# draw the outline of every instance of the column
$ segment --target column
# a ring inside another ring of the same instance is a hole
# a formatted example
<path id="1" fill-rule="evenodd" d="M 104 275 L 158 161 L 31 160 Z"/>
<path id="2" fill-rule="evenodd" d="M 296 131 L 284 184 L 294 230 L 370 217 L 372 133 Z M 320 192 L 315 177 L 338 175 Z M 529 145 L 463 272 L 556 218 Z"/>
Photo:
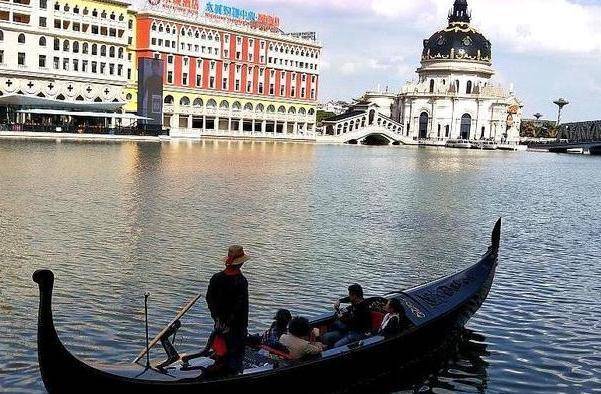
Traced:
<path id="1" fill-rule="evenodd" d="M 238 131 L 241 135 L 243 133 L 244 129 L 244 118 L 242 117 L 240 117 L 238 127 Z"/>
<path id="2" fill-rule="evenodd" d="M 294 134 L 298 134 L 298 126 L 297 122 L 294 122 L 293 125 L 293 132 Z"/>
<path id="3" fill-rule="evenodd" d="M 252 123 L 251 128 L 252 126 L 251 132 L 254 136 L 255 132 L 255 128 L 256 124 L 254 116 L 252 119 Z"/>
<path id="4" fill-rule="evenodd" d="M 230 116 L 228 119 L 228 133 L 230 133 L 231 135 L 232 129 L 232 119 Z"/>
<path id="5" fill-rule="evenodd" d="M 218 116 L 216 116 L 215 119 L 214 127 L 214 131 L 218 132 L 219 130 L 219 126 L 220 120 Z"/>
<path id="6" fill-rule="evenodd" d="M 266 121 L 264 120 L 262 121 L 261 130 L 262 134 L 265 134 L 266 132 Z"/>
<path id="7" fill-rule="evenodd" d="M 202 132 L 205 132 L 206 130 L 206 117 L 204 114 L 202 118 L 203 119 L 202 124 Z"/>
<path id="8" fill-rule="evenodd" d="M 192 130 L 193 120 L 192 115 L 188 115 L 187 125 L 188 131 L 191 131 Z"/>

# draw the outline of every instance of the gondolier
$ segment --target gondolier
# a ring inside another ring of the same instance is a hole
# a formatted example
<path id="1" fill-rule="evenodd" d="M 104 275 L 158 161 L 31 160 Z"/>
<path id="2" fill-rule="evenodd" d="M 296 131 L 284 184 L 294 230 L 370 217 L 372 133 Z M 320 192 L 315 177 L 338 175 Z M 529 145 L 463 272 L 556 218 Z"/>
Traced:
<path id="1" fill-rule="evenodd" d="M 249 303 L 248 298 L 248 283 L 241 271 L 241 267 L 249 258 L 245 254 L 242 246 L 234 245 L 229 248 L 227 257 L 223 259 L 226 266 L 224 270 L 214 275 L 210 281 L 206 296 L 206 300 L 213 319 L 215 323 L 215 334 L 221 334 L 225 341 L 226 347 L 226 353 L 220 366 L 225 374 L 236 374 L 242 372 L 245 344 L 245 340 L 247 336 Z"/>

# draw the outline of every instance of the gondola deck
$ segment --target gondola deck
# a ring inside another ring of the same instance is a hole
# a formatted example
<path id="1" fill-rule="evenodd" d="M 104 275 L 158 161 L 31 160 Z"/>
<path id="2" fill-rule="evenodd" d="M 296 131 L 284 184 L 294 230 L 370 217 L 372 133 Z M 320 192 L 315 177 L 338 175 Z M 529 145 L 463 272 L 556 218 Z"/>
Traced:
<path id="1" fill-rule="evenodd" d="M 52 315 L 52 292 L 54 281 L 53 272 L 46 270 L 35 271 L 33 278 L 40 288 L 40 303 L 38 323 L 38 352 L 40 369 L 45 388 L 52 393 L 91 392 L 108 392 L 113 389 L 119 392 L 168 393 L 187 393 L 198 392 L 211 393 L 234 392 L 244 389 L 259 390 L 264 393 L 285 391 L 290 392 L 317 392 L 335 389 L 341 382 L 336 376 L 352 377 L 356 379 L 376 373 L 391 363 L 408 363 L 423 353 L 425 348 L 436 338 L 442 337 L 457 328 L 462 327 L 484 302 L 492 285 L 497 264 L 501 225 L 500 218 L 493 231 L 491 246 L 478 262 L 463 271 L 411 289 L 388 295 L 400 299 L 412 326 L 391 338 L 374 336 L 350 345 L 324 351 L 319 357 L 301 361 L 275 360 L 249 349 L 244 374 L 208 380 L 203 378 L 202 370 L 183 368 L 177 362 L 165 370 L 149 369 L 133 364 L 122 366 L 94 366 L 78 359 L 65 348 L 55 330 Z M 334 320 L 334 314 L 330 313 L 311 321 L 314 327 L 325 327 Z M 209 362 L 201 359 L 198 363 Z"/>

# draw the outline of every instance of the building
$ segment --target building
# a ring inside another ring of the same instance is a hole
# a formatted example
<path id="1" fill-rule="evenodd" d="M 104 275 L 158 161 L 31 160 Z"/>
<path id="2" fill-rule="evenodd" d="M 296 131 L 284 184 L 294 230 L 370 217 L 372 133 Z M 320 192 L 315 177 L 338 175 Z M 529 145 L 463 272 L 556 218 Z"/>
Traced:
<path id="1" fill-rule="evenodd" d="M 159 59 L 163 62 L 161 87 L 153 92 L 162 92 L 161 105 L 152 107 L 162 112 L 162 126 L 176 136 L 220 135 L 313 139 L 315 134 L 321 48 L 314 33 L 285 33 L 280 29 L 278 17 L 210 2 L 171 0 L 150 0 L 135 10 L 129 3 L 119 0 L 0 0 L 0 116 L 4 123 L 21 126 L 41 123 L 50 126 L 59 124 L 113 127 L 126 119 L 131 123 L 148 120 L 138 107 L 140 93 L 147 90 L 144 81 L 138 81 L 138 65 L 145 59 Z"/>
<path id="2" fill-rule="evenodd" d="M 50 0 L 12 0 L 0 2 L 0 109 L 2 122 L 21 123 L 43 117 L 68 115 L 74 111 L 93 113 L 88 118 L 101 118 L 100 113 L 110 114 L 114 124 L 117 110 L 123 106 L 128 99 L 126 88 L 134 70 L 132 66 L 135 18 L 128 3 L 118 0 Z"/>
<path id="3" fill-rule="evenodd" d="M 158 5 L 149 4 L 137 14 L 137 58 L 152 57 L 165 61 L 164 84 L 163 125 L 171 129 L 171 136 L 238 135 L 301 138 L 313 138 L 315 130 L 321 47 L 314 39 L 314 35 L 284 34 L 279 28 L 279 18 L 207 2 L 203 13 L 198 11 L 193 1 L 187 13 L 165 12 L 163 7 L 172 5 L 166 0 Z"/>
<path id="4" fill-rule="evenodd" d="M 429 144 L 442 144 L 449 139 L 484 139 L 502 142 L 517 142 L 519 138 L 522 105 L 514 95 L 513 88 L 507 89 L 495 83 L 493 79 L 495 72 L 492 66 L 492 47 L 490 41 L 471 25 L 471 14 L 466 0 L 456 0 L 449 14 L 447 27 L 436 32 L 424 40 L 420 66 L 417 70 L 418 79 L 401 87 L 400 92 L 393 94 L 386 92 L 367 92 L 357 105 L 350 108 L 347 114 L 326 123 L 326 134 L 337 136 L 347 134 L 354 139 L 362 129 L 375 133 L 384 128 L 388 134 L 393 133 L 399 136 L 395 140 L 403 142 L 409 140 Z"/>
<path id="5" fill-rule="evenodd" d="M 331 100 L 326 103 L 322 103 L 318 104 L 317 109 L 325 112 L 332 113 L 336 115 L 340 115 L 346 112 L 350 106 L 348 102 L 337 100 Z"/>

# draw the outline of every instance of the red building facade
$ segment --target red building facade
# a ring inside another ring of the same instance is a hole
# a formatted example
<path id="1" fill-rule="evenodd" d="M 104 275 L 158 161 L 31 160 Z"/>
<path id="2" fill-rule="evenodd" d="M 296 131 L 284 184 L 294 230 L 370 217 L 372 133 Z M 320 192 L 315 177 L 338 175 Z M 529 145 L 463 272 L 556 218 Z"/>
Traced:
<path id="1" fill-rule="evenodd" d="M 164 127 L 170 127 L 173 135 L 222 134 L 245 134 L 291 138 L 310 138 L 314 135 L 321 52 L 321 45 L 314 40 L 263 29 L 257 26 L 237 23 L 233 20 L 206 13 L 203 17 L 187 18 L 170 17 L 165 13 L 147 10 L 138 12 L 136 31 L 136 54 L 137 58 L 152 57 L 162 59 L 164 63 Z"/>

